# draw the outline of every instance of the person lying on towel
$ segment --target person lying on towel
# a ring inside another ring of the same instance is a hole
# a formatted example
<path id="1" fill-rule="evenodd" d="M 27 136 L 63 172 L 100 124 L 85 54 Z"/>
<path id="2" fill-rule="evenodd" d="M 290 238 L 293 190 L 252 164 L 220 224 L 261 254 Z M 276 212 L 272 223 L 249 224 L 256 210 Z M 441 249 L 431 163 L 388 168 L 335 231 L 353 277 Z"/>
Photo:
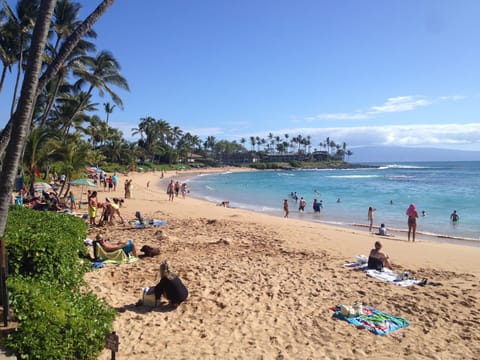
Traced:
<path id="1" fill-rule="evenodd" d="M 97 234 L 96 239 L 99 245 L 100 245 L 108 252 L 109 252 L 121 249 L 127 254 L 127 257 L 130 253 L 134 256 L 137 256 L 137 251 L 135 245 L 132 240 L 129 240 L 125 242 L 121 242 L 113 243 L 108 239 L 105 239 L 101 234 Z"/>
<path id="2" fill-rule="evenodd" d="M 385 267 L 386 268 L 392 269 L 392 267 L 389 261 L 389 256 L 381 252 L 382 246 L 382 245 L 380 241 L 376 241 L 374 245 L 374 249 L 372 249 L 369 255 L 368 262 L 368 268 L 370 269 L 381 270 Z"/>
<path id="3" fill-rule="evenodd" d="M 159 283 L 154 287 L 150 288 L 146 294 L 150 294 L 154 293 L 157 300 L 159 300 L 162 295 L 169 301 L 170 305 L 176 307 L 181 303 L 187 299 L 188 295 L 188 290 L 177 275 L 171 271 L 168 263 L 165 261 L 160 264 L 160 275 L 161 279 Z"/>

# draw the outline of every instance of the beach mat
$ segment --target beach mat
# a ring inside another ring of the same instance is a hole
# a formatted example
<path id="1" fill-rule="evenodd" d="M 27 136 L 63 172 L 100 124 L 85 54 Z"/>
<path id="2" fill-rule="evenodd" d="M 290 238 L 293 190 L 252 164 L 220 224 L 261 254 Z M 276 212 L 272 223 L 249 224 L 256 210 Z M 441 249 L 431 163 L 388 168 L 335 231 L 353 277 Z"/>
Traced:
<path id="1" fill-rule="evenodd" d="M 383 281 L 395 284 L 400 286 L 407 287 L 413 285 L 418 285 L 423 283 L 423 280 L 409 279 L 405 279 L 399 280 L 399 274 L 395 273 L 391 270 L 385 268 L 381 271 L 366 268 L 365 271 L 367 275 Z"/>
<path id="2" fill-rule="evenodd" d="M 333 317 L 344 320 L 360 328 L 364 328 L 377 335 L 383 335 L 401 328 L 406 328 L 409 324 L 407 320 L 381 311 L 369 306 L 363 306 L 362 315 L 351 317 L 347 317 L 341 314 L 339 310 L 335 311 Z"/>
<path id="3" fill-rule="evenodd" d="M 389 269 L 385 268 L 381 271 L 372 269 L 368 269 L 367 264 L 360 264 L 356 262 L 351 263 L 347 263 L 343 265 L 346 267 L 365 271 L 368 276 L 376 278 L 376 279 L 391 283 L 400 286 L 407 287 L 413 285 L 419 285 L 423 284 L 424 280 L 409 279 L 405 279 L 399 280 L 399 274 L 396 273 Z"/>
<path id="4" fill-rule="evenodd" d="M 146 220 L 142 223 L 139 221 L 138 220 L 134 221 L 131 222 L 132 225 L 138 228 L 152 227 L 163 226 L 167 225 L 167 223 L 166 221 L 158 220 L 152 220 L 144 219 Z"/>

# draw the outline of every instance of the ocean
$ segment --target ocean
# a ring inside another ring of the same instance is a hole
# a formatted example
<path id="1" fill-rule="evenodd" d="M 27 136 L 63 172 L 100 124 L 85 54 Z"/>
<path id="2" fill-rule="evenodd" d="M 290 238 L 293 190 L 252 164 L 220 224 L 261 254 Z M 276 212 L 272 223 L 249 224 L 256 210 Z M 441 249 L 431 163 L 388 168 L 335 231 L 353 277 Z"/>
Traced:
<path id="1" fill-rule="evenodd" d="M 193 196 L 214 202 L 229 201 L 231 206 L 283 217 L 283 201 L 288 198 L 290 210 L 290 217 L 340 226 L 362 227 L 368 230 L 367 212 L 370 206 L 376 209 L 374 213 L 374 227 L 384 223 L 389 230 L 407 234 L 407 219 L 405 212 L 410 203 L 414 203 L 420 215 L 417 224 L 417 233 L 419 238 L 423 236 L 441 242 L 454 242 L 480 247 L 480 162 L 424 162 L 364 164 L 373 167 L 352 169 L 337 169 L 231 172 L 201 175 L 188 180 L 190 192 Z M 295 192 L 307 201 L 306 211 L 302 213 L 298 211 L 298 204 L 290 195 Z M 320 214 L 313 212 L 312 205 L 314 199 L 322 200 L 323 208 Z M 456 223 L 450 222 L 450 215 L 455 209 L 461 219 Z M 422 216 L 421 212 L 425 210 L 426 216 Z"/>

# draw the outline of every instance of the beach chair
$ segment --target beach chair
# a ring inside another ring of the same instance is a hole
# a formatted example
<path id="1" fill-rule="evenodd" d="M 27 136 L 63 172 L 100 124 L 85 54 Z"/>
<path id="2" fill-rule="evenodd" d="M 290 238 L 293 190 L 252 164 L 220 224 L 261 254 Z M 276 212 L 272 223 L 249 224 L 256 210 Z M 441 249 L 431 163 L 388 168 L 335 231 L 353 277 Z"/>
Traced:
<path id="1" fill-rule="evenodd" d="M 98 241 L 93 241 L 93 243 L 94 257 L 95 261 L 99 261 L 101 259 L 110 260 L 113 262 L 117 262 L 121 263 L 130 261 L 126 253 L 121 249 L 113 251 L 107 251 L 100 245 Z"/>

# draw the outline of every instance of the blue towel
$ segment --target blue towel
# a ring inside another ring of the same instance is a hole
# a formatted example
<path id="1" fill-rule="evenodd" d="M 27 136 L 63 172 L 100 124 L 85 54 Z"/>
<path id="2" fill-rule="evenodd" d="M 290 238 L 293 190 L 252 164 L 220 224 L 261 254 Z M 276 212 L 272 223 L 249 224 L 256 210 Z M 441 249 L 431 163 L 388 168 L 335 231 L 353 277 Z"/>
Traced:
<path id="1" fill-rule="evenodd" d="M 132 224 L 136 227 L 143 227 L 156 226 L 160 226 L 167 225 L 167 223 L 166 221 L 158 220 L 151 220 L 145 219 L 145 223 L 143 224 L 139 221 L 134 221 Z"/>
<path id="2" fill-rule="evenodd" d="M 355 317 L 347 317 L 341 314 L 340 311 L 335 311 L 333 316 L 346 321 L 358 327 L 363 327 L 377 335 L 384 335 L 392 331 L 406 327 L 410 324 L 407 320 L 392 315 L 364 305 L 362 315 Z"/>

